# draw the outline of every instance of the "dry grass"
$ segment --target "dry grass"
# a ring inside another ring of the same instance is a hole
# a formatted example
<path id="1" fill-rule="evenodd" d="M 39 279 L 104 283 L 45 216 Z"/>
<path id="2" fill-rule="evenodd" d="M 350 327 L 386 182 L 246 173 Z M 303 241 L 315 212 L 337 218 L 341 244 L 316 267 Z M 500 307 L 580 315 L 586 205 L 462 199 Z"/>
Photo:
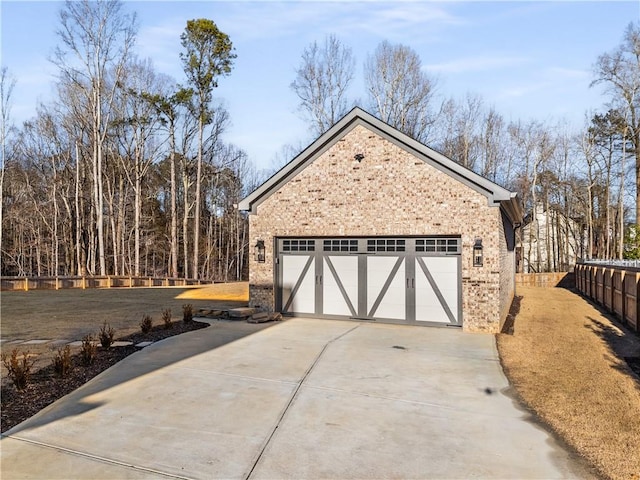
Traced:
<path id="1" fill-rule="evenodd" d="M 233 302 L 241 302 L 248 303 L 249 299 L 249 291 L 248 282 L 234 282 L 232 283 L 221 283 L 187 290 L 179 294 L 176 298 L 187 300 L 209 300 Z"/>
<path id="2" fill-rule="evenodd" d="M 640 356 L 640 339 L 632 333 L 619 328 L 589 303 L 571 291 L 560 288 L 519 287 L 518 294 L 523 296 L 520 312 L 515 321 L 515 332 L 513 336 L 503 334 L 498 336 L 498 348 L 505 371 L 521 398 L 546 423 L 606 477 L 623 480 L 640 480 L 640 379 L 625 365 L 624 356 Z"/>

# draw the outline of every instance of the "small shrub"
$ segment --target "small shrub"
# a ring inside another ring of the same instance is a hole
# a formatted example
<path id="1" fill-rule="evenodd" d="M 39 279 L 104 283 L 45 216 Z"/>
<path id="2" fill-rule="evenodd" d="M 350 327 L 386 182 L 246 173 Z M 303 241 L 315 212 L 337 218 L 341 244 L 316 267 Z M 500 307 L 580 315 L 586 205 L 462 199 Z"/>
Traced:
<path id="1" fill-rule="evenodd" d="M 171 321 L 172 319 L 171 310 L 169 309 L 164 309 L 162 313 L 162 317 L 164 324 L 164 328 L 167 329 L 171 329 L 173 325 Z"/>
<path id="2" fill-rule="evenodd" d="M 82 361 L 85 366 L 91 365 L 95 359 L 97 352 L 97 347 L 95 338 L 91 335 L 85 335 L 82 340 L 81 355 Z"/>
<path id="3" fill-rule="evenodd" d="M 17 390 L 22 391 L 27 386 L 35 360 L 29 357 L 29 351 L 23 351 L 21 357 L 18 356 L 18 350 L 16 347 L 9 356 L 3 353 L 1 357 L 4 365 L 8 372 L 8 376 Z"/>
<path id="4" fill-rule="evenodd" d="M 105 321 L 99 332 L 99 339 L 100 343 L 103 348 L 109 348 L 113 344 L 114 340 L 115 330 Z"/>
<path id="5" fill-rule="evenodd" d="M 144 315 L 140 323 L 141 331 L 145 334 L 150 332 L 152 328 L 153 324 L 152 319 L 149 315 Z"/>
<path id="6" fill-rule="evenodd" d="M 188 322 L 192 321 L 193 317 L 193 308 L 192 304 L 183 304 L 182 309 L 183 307 L 183 320 L 184 322 Z"/>
<path id="7" fill-rule="evenodd" d="M 55 373 L 60 377 L 65 378 L 72 369 L 71 350 L 69 345 L 67 345 L 63 348 L 58 350 L 54 357 L 52 362 Z"/>

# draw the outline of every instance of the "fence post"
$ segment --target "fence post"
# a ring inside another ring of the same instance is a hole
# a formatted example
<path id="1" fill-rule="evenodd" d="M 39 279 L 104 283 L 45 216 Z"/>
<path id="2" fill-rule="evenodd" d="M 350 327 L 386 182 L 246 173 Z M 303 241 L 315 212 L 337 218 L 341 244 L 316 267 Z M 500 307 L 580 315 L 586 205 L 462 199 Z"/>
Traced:
<path id="1" fill-rule="evenodd" d="M 638 308 L 638 304 L 640 303 L 640 274 L 636 272 L 635 276 L 636 288 L 636 313 L 635 326 L 634 330 L 637 332 L 640 332 L 640 308 Z"/>
<path id="2" fill-rule="evenodd" d="M 24 291 L 28 291 L 29 289 L 28 277 L 25 277 L 24 290 Z"/>
<path id="3" fill-rule="evenodd" d="M 608 306 L 609 304 L 608 310 L 613 313 L 614 309 L 613 303 L 614 301 L 614 293 L 613 278 L 614 270 L 611 268 L 607 268 L 606 271 L 608 277 L 609 285 Z M 607 300 L 605 300 L 605 305 L 607 305 Z M 604 282 L 605 284 L 605 288 L 606 286 L 606 282 Z M 605 289 L 605 294 L 606 292 L 606 287 Z"/>

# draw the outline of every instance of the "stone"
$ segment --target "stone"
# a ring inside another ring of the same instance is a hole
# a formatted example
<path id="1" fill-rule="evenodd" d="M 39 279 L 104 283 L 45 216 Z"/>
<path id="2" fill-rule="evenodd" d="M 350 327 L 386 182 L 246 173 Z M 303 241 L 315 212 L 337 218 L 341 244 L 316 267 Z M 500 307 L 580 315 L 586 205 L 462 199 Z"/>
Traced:
<path id="1" fill-rule="evenodd" d="M 230 319 L 243 319 L 252 316 L 255 312 L 255 308 L 250 308 L 243 307 L 239 308 L 235 308 L 228 311 L 228 315 Z"/>

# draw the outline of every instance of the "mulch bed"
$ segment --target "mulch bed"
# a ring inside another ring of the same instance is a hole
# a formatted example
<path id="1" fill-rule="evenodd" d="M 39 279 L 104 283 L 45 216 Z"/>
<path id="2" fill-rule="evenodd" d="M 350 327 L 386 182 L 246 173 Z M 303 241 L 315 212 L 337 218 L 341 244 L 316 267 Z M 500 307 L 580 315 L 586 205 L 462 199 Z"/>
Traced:
<path id="1" fill-rule="evenodd" d="M 178 321 L 172 323 L 172 328 L 167 329 L 162 325 L 157 325 L 148 333 L 144 334 L 140 332 L 116 339 L 120 341 L 130 341 L 135 344 L 130 346 L 106 348 L 98 346 L 95 360 L 90 366 L 83 366 L 80 353 L 72 355 L 73 368 L 69 374 L 63 378 L 56 375 L 51 364 L 35 371 L 31 374 L 29 383 L 23 391 L 18 391 L 10 381 L 1 388 L 0 395 L 1 402 L 0 423 L 0 431 L 5 432 L 20 423 L 29 418 L 47 406 L 78 388 L 102 372 L 136 351 L 141 350 L 133 346 L 137 343 L 148 341 L 158 341 L 172 336 L 207 327 L 208 324 L 195 321 L 188 322 Z"/>

